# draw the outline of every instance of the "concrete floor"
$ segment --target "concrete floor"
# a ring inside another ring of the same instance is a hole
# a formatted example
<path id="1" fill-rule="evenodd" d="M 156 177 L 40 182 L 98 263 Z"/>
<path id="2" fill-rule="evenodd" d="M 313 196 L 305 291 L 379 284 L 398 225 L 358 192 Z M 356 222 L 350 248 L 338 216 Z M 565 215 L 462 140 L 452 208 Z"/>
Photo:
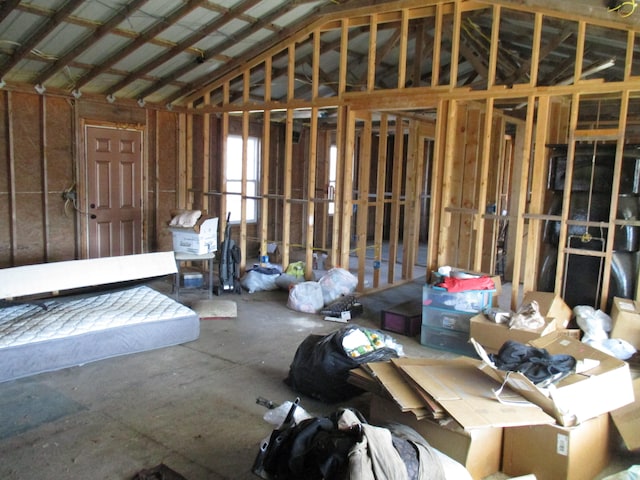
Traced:
<path id="1" fill-rule="evenodd" d="M 283 382 L 298 345 L 310 333 L 329 333 L 341 325 L 323 320 L 321 316 L 295 312 L 286 307 L 287 293 L 278 291 L 238 295 L 228 294 L 221 298 L 237 301 L 237 319 L 202 320 L 200 339 L 187 344 L 120 357 L 0 384 L 0 479 L 129 479 L 139 470 L 164 463 L 191 480 L 256 479 L 251 470 L 259 443 L 274 428 L 262 418 L 267 409 L 255 403 L 258 396 L 279 403 L 297 397 Z M 364 326 L 378 328 L 379 310 L 421 296 L 422 280 L 361 298 L 366 312 L 354 321 Z M 395 335 L 408 355 L 450 358 L 456 355 L 420 346 L 419 339 Z M 302 396 L 301 405 L 313 415 L 332 412 L 339 405 L 327 405 Z M 631 456 L 618 458 L 603 475 L 616 472 L 639 460 Z M 170 292 L 172 279 L 162 279 L 150 284 L 161 291 Z M 366 394 L 347 403 L 366 412 L 368 399 Z M 186 304 L 202 297 L 202 292 L 182 292 L 180 299 Z M 507 478 L 498 474 L 491 478 Z"/>

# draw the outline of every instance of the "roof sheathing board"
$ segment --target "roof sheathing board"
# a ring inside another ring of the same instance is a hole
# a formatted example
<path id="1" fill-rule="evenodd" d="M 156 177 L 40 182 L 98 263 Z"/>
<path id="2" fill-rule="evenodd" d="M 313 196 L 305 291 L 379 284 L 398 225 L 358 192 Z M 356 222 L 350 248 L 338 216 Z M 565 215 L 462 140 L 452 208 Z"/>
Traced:
<path id="1" fill-rule="evenodd" d="M 57 27 L 38 44 L 36 48 L 47 55 L 56 57 L 61 57 L 75 46 L 78 40 L 90 34 L 90 30 L 84 27 L 72 24 L 62 23 Z"/>
<path id="2" fill-rule="evenodd" d="M 243 39 L 221 53 L 230 57 L 238 56 L 250 50 L 263 41 L 270 37 L 271 32 L 263 29 L 246 38 Z"/>
<path id="3" fill-rule="evenodd" d="M 38 27 L 42 20 L 41 16 L 26 12 L 12 11 L 5 19 L 0 22 L 0 37 L 3 49 L 9 46 L 11 50 L 19 46 L 29 38 Z"/>
<path id="4" fill-rule="evenodd" d="M 199 7 L 186 15 L 173 25 L 164 30 L 158 37 L 172 43 L 178 43 L 197 32 L 212 21 L 214 21 L 220 17 L 219 13 L 200 7 Z"/>
<path id="5" fill-rule="evenodd" d="M 191 55 L 187 53 L 181 53 L 176 55 L 169 60 L 165 62 L 161 65 L 152 70 L 148 74 L 149 76 L 161 78 L 165 76 L 171 75 L 174 70 L 178 70 L 182 68 L 186 65 L 190 63 L 196 63 L 195 58 Z"/>
<path id="6" fill-rule="evenodd" d="M 115 64 L 114 67 L 116 69 L 134 72 L 143 65 L 157 56 L 165 52 L 167 49 L 160 46 L 147 43 L 130 54 Z"/>
<path id="7" fill-rule="evenodd" d="M 121 36 L 109 34 L 99 40 L 77 56 L 75 61 L 93 65 L 98 65 L 123 48 L 130 42 L 130 39 Z"/>
<path id="8" fill-rule="evenodd" d="M 290 11 L 281 16 L 272 23 L 277 26 L 282 28 L 294 25 L 294 24 L 299 23 L 300 18 L 304 18 L 325 2 L 309 2 L 311 3 L 304 4 L 297 6 Z"/>
<path id="9" fill-rule="evenodd" d="M 178 2 L 174 0 L 151 0 L 139 9 L 131 13 L 124 21 L 120 23 L 119 28 L 139 33 L 160 22 L 162 22 L 174 11 L 181 7 L 183 2 Z"/>

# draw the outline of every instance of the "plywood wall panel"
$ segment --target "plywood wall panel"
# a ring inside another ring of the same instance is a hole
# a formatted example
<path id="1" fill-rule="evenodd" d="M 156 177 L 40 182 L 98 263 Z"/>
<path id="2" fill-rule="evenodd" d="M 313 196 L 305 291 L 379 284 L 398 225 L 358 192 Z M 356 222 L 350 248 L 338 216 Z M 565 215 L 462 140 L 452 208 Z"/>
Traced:
<path id="1" fill-rule="evenodd" d="M 42 153 L 42 144 L 41 140 L 42 122 L 40 114 L 40 97 L 28 94 L 14 93 L 12 97 L 12 121 L 13 161 L 15 176 L 14 182 L 15 208 L 16 215 L 14 229 L 16 242 L 20 247 L 13 253 L 15 262 L 21 265 L 43 262 L 45 258 L 44 212 Z"/>
<path id="2" fill-rule="evenodd" d="M 171 216 L 171 210 L 175 208 L 177 199 L 177 188 L 179 175 L 177 158 L 179 154 L 178 149 L 178 115 L 174 113 L 158 111 L 156 117 L 154 143 L 156 151 L 156 160 L 155 171 L 157 175 L 156 184 L 158 189 L 157 196 L 157 219 L 156 248 L 161 251 L 172 249 L 172 236 L 166 225 Z"/>
<path id="3" fill-rule="evenodd" d="M 66 99 L 55 97 L 46 97 L 44 126 L 46 138 L 45 158 L 46 164 L 46 190 L 47 202 L 46 223 L 47 232 L 46 243 L 47 261 L 57 261 L 70 260 L 76 258 L 75 227 L 76 223 L 72 208 L 67 204 L 67 209 L 61 193 L 74 185 L 74 135 L 73 110 L 70 102 Z"/>
<path id="4" fill-rule="evenodd" d="M 13 137 L 15 180 L 16 193 L 39 192 L 42 188 L 41 153 L 41 139 L 40 96 L 20 93 L 14 93 L 12 97 L 13 111 L 13 129 L 11 133 Z"/>

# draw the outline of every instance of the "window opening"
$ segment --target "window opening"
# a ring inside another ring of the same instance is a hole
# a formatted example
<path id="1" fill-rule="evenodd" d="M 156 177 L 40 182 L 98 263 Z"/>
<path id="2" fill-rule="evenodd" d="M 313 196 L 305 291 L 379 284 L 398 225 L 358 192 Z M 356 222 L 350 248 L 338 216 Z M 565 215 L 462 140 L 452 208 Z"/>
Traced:
<path id="1" fill-rule="evenodd" d="M 227 195 L 227 209 L 231 214 L 229 223 L 241 223 L 242 203 L 243 170 L 242 160 L 243 138 L 238 135 L 229 135 L 227 139 L 226 191 Z M 257 194 L 259 190 L 258 186 L 260 158 L 260 140 L 256 137 L 247 137 L 246 174 L 246 223 L 257 223 L 258 207 Z"/>

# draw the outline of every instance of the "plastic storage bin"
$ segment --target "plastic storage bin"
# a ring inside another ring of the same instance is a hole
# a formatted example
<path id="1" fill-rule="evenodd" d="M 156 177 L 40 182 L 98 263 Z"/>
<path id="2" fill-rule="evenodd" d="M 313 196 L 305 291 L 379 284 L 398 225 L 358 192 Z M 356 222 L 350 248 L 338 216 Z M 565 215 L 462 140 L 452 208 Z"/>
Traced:
<path id="1" fill-rule="evenodd" d="M 468 332 L 470 331 L 470 319 L 478 313 L 473 312 L 471 313 L 439 308 L 424 306 L 422 324 L 431 327 L 439 328 L 447 330 L 453 330 L 463 332 L 468 336 Z"/>
<path id="2" fill-rule="evenodd" d="M 469 334 L 466 332 L 430 327 L 424 324 L 422 326 L 420 343 L 425 346 L 471 357 L 478 358 L 473 346 L 469 341 Z"/>
<path id="3" fill-rule="evenodd" d="M 415 300 L 396 305 L 381 311 L 381 329 L 409 336 L 415 336 L 420 334 L 422 321 L 422 308 L 419 300 Z"/>
<path id="4" fill-rule="evenodd" d="M 443 288 L 430 285 L 423 286 L 423 305 L 430 307 L 434 307 L 459 311 L 477 313 L 484 309 L 492 306 L 492 300 L 495 290 L 469 290 L 462 292 L 450 292 Z"/>

